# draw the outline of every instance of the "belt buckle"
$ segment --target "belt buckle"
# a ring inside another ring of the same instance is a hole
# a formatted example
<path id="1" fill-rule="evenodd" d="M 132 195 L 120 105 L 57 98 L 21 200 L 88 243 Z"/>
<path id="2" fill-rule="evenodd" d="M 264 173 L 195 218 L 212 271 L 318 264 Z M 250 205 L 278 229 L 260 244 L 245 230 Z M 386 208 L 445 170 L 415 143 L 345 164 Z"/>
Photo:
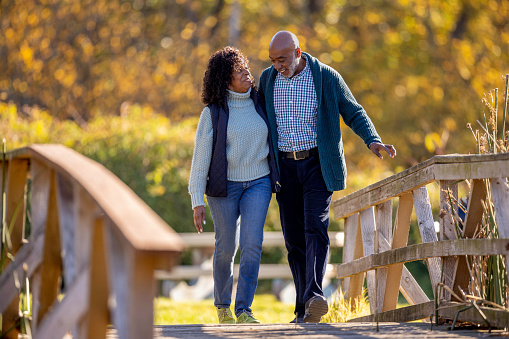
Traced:
<path id="1" fill-rule="evenodd" d="M 293 152 L 293 156 L 294 160 L 301 160 L 305 159 L 306 155 L 305 157 L 305 153 L 303 156 L 304 157 L 299 158 L 297 155 L 297 153 L 298 153 L 302 151 L 293 151 L 292 154 Z M 305 152 L 302 152 L 303 153 Z"/>

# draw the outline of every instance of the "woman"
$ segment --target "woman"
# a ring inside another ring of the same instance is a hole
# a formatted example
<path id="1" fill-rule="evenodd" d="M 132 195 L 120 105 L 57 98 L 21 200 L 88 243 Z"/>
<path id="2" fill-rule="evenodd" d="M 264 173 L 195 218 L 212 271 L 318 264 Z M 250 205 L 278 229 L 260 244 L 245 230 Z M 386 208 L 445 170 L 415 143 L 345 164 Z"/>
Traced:
<path id="1" fill-rule="evenodd" d="M 196 134 L 189 187 L 194 213 L 194 223 L 198 233 L 202 233 L 205 220 L 204 194 L 206 194 L 214 225 L 215 235 L 215 250 L 213 259 L 214 303 L 217 308 L 219 323 L 235 323 L 230 307 L 233 282 L 233 262 L 237 250 L 240 245 L 240 266 L 235 305 L 236 323 L 260 323 L 252 314 L 251 307 L 257 285 L 263 237 L 263 229 L 269 203 L 273 192 L 278 191 L 277 173 L 272 145 L 269 136 L 268 123 L 263 103 L 259 102 L 253 78 L 248 67 L 248 60 L 239 50 L 228 46 L 216 52 L 210 57 L 203 81 L 202 102 L 207 105 L 202 111 Z"/>

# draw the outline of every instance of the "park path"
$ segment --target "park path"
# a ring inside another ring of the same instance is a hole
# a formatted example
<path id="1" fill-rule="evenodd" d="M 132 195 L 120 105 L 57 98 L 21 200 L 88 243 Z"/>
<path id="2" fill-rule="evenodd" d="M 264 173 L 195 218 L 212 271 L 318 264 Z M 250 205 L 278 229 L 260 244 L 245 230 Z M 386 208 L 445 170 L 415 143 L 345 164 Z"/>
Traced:
<path id="1" fill-rule="evenodd" d="M 453 331 L 449 331 L 446 326 L 434 327 L 430 332 L 430 325 L 425 323 L 380 323 L 378 333 L 374 323 L 321 323 L 319 324 L 259 324 L 253 325 L 249 324 L 235 325 L 178 325 L 154 326 L 154 339 L 167 338 L 183 339 L 196 338 L 210 339 L 215 338 L 233 338 L 237 339 L 256 338 L 279 338 L 284 337 L 317 339 L 322 338 L 345 338 L 349 339 L 368 338 L 388 338 L 392 339 L 407 338 L 425 338 L 429 339 L 438 338 L 478 338 L 490 336 L 486 331 L 482 331 L 470 329 L 457 329 Z M 114 330 L 108 330 L 107 339 L 117 339 L 116 334 Z M 501 331 L 492 331 L 492 335 L 500 335 Z"/>

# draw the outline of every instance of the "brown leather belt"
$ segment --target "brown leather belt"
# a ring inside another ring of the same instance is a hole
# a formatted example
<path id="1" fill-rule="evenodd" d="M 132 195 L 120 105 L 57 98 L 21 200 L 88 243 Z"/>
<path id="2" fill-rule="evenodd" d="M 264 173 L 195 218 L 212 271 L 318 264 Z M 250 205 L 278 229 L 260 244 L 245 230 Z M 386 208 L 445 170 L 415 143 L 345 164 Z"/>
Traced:
<path id="1" fill-rule="evenodd" d="M 309 157 L 318 155 L 318 147 L 317 149 L 316 147 L 309 150 L 300 151 L 294 152 L 284 152 L 280 151 L 279 153 L 282 158 L 290 158 L 296 160 L 301 160 L 305 159 Z"/>

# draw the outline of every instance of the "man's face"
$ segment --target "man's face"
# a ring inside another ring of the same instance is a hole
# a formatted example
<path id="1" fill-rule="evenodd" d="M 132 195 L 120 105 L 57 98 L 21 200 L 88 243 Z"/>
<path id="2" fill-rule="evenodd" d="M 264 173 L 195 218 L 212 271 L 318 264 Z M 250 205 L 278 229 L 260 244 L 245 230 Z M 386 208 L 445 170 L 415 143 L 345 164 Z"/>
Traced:
<path id="1" fill-rule="evenodd" d="M 287 78 L 290 78 L 294 75 L 299 63 L 300 53 L 300 48 L 292 49 L 294 48 L 288 48 L 284 50 L 279 50 L 275 48 L 271 48 L 269 51 L 269 56 L 271 60 L 273 67 L 282 75 Z"/>

